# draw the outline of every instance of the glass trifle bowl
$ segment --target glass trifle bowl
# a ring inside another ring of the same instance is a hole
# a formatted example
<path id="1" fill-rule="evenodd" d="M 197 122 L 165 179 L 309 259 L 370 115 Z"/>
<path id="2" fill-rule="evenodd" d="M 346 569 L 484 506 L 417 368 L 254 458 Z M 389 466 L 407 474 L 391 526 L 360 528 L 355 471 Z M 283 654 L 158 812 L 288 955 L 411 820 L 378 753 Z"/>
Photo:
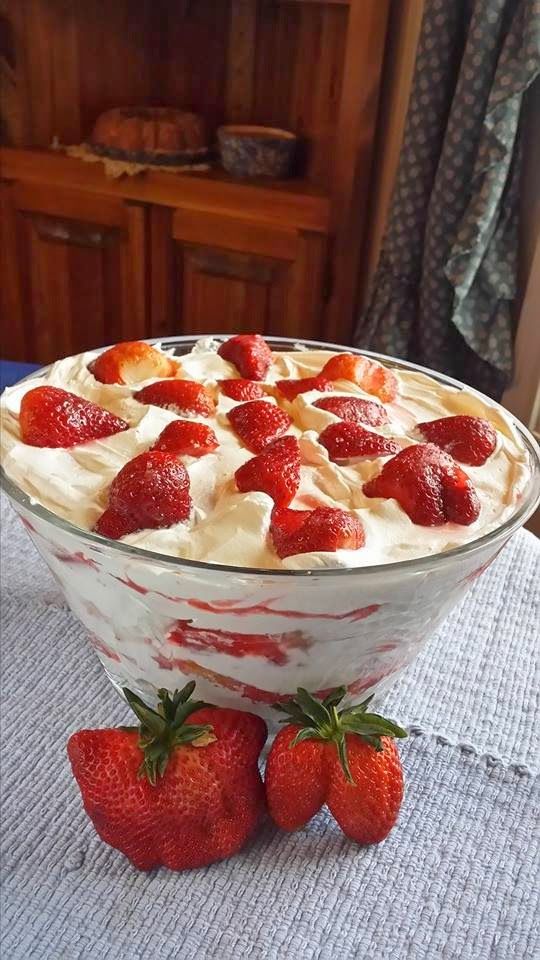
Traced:
<path id="1" fill-rule="evenodd" d="M 272 705 L 291 697 L 300 686 L 320 695 L 343 685 L 352 699 L 381 693 L 415 657 L 432 633 L 533 511 L 540 500 L 540 452 L 530 433 L 510 417 L 530 460 L 530 479 L 513 514 L 496 529 L 458 547 L 420 558 L 353 568 L 295 569 L 261 569 L 178 558 L 107 538 L 75 526 L 34 501 L 2 471 L 2 485 L 37 548 L 59 584 L 69 606 L 82 623 L 110 681 L 119 691 L 127 687 L 153 704 L 161 687 L 172 691 L 195 679 L 199 696 L 215 704 L 253 711 L 269 719 Z M 366 355 L 398 370 L 419 371 L 440 383 L 481 396 L 453 379 L 415 365 L 366 351 L 309 341 L 267 338 L 272 350 L 322 349 Z M 189 352 L 197 341 L 191 336 L 159 341 L 177 357 Z M 28 380 L 44 375 L 41 369 Z"/>

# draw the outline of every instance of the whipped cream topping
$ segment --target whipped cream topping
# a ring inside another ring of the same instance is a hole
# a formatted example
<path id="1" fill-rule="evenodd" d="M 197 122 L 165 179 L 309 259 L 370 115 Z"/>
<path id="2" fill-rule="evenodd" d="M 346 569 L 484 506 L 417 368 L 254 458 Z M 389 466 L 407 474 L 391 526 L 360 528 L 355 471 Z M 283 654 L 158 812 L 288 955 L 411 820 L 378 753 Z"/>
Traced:
<path id="1" fill-rule="evenodd" d="M 445 386 L 422 372 L 396 371 L 401 390 L 395 402 L 384 404 L 390 422 L 371 430 L 395 439 L 402 448 L 423 441 L 416 430 L 417 423 L 455 414 L 477 415 L 488 420 L 497 431 L 497 448 L 482 467 L 463 466 L 474 485 L 482 507 L 479 517 L 470 527 L 449 522 L 434 528 L 414 524 L 394 499 L 366 498 L 362 491 L 363 483 L 378 474 L 388 458 L 366 459 L 344 465 L 333 463 L 318 438 L 323 429 L 340 418 L 312 404 L 324 394 L 312 390 L 289 402 L 280 397 L 279 403 L 294 419 L 289 431 L 299 439 L 302 460 L 300 489 L 290 506 L 294 509 L 312 509 L 318 506 L 337 507 L 355 512 L 365 526 L 366 542 L 362 549 L 300 554 L 280 560 L 268 536 L 273 501 L 263 492 L 238 493 L 234 479 L 235 470 L 254 455 L 238 439 L 226 416 L 236 401 L 221 394 L 216 381 L 239 376 L 234 366 L 217 355 L 219 343 L 206 337 L 198 342 L 189 354 L 179 357 L 178 377 L 196 380 L 211 389 L 217 401 L 216 416 L 198 419 L 214 428 L 220 447 L 202 458 L 182 457 L 190 478 L 194 508 L 189 521 L 164 529 L 139 531 L 123 538 L 123 542 L 164 554 L 215 563 L 265 568 L 312 569 L 327 567 L 355 567 L 392 562 L 440 553 L 475 539 L 501 526 L 517 509 L 530 478 L 529 457 L 509 416 L 499 407 L 466 390 Z M 107 505 L 108 486 L 120 469 L 132 458 L 149 449 L 166 425 L 178 415 L 160 407 L 140 404 L 132 394 L 155 380 L 142 381 L 134 387 L 101 384 L 87 368 L 99 351 L 92 351 L 58 361 L 45 375 L 7 389 L 0 399 L 2 460 L 7 475 L 36 502 L 79 527 L 90 530 Z M 27 391 L 44 384 L 60 387 L 98 404 L 129 422 L 129 430 L 67 449 L 39 448 L 22 443 L 18 418 L 21 400 Z M 320 349 L 275 353 L 265 383 L 271 385 L 283 378 L 302 378 L 318 374 L 333 352 Z M 333 394 L 378 400 L 350 381 L 335 381 Z M 271 395 L 266 402 L 277 403 Z"/>

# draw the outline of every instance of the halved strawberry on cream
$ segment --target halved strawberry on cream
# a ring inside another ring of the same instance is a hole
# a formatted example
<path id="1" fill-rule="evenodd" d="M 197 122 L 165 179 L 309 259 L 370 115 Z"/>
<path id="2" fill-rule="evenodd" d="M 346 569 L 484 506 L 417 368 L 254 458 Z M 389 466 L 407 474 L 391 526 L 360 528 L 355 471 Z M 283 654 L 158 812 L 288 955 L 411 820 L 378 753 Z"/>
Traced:
<path id="1" fill-rule="evenodd" d="M 167 378 L 177 376 L 180 369 L 179 363 L 147 343 L 140 341 L 127 341 L 118 344 L 101 353 L 89 366 L 90 371 L 99 382 L 106 384 L 119 384 L 130 385 L 154 378 Z"/>

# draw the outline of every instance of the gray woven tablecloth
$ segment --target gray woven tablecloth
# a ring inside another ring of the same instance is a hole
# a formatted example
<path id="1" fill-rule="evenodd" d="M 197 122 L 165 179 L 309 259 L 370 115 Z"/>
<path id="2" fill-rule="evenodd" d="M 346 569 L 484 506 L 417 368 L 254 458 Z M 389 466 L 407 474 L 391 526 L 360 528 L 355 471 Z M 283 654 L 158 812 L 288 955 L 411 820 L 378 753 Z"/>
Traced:
<path id="1" fill-rule="evenodd" d="M 127 713 L 85 641 L 83 629 L 64 606 L 56 585 L 13 514 L 3 504 L 2 661 L 2 960 L 207 960 L 408 960 L 533 958 L 540 950 L 538 740 L 540 727 L 538 632 L 540 613 L 540 541 L 527 532 L 518 533 L 386 698 L 385 709 L 414 734 L 401 747 L 407 786 L 399 824 L 384 844 L 363 850 L 346 842 L 328 816 L 320 814 L 306 830 L 293 835 L 278 834 L 269 824 L 248 848 L 232 860 L 196 872 L 138 874 L 121 855 L 99 841 L 85 815 L 66 760 L 65 743 L 73 729 L 125 721 Z"/>

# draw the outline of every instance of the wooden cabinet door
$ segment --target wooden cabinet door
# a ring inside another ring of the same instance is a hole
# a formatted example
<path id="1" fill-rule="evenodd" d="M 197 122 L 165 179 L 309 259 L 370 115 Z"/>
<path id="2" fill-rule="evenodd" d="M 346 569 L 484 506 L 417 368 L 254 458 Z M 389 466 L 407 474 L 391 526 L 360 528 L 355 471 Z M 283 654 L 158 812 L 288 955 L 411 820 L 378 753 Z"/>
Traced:
<path id="1" fill-rule="evenodd" d="M 320 321 L 323 304 L 323 275 L 325 263 L 325 237 L 291 228 L 240 220 L 220 214 L 180 209 L 174 211 L 154 208 L 152 212 L 152 335 L 256 332 L 277 335 L 317 337 L 320 332 Z"/>
<path id="2" fill-rule="evenodd" d="M 3 244 L 1 294 L 3 338 L 2 351 L 4 357 L 44 363 L 99 345 L 147 336 L 146 207 L 127 203 L 117 198 L 14 181 L 1 183 Z"/>

